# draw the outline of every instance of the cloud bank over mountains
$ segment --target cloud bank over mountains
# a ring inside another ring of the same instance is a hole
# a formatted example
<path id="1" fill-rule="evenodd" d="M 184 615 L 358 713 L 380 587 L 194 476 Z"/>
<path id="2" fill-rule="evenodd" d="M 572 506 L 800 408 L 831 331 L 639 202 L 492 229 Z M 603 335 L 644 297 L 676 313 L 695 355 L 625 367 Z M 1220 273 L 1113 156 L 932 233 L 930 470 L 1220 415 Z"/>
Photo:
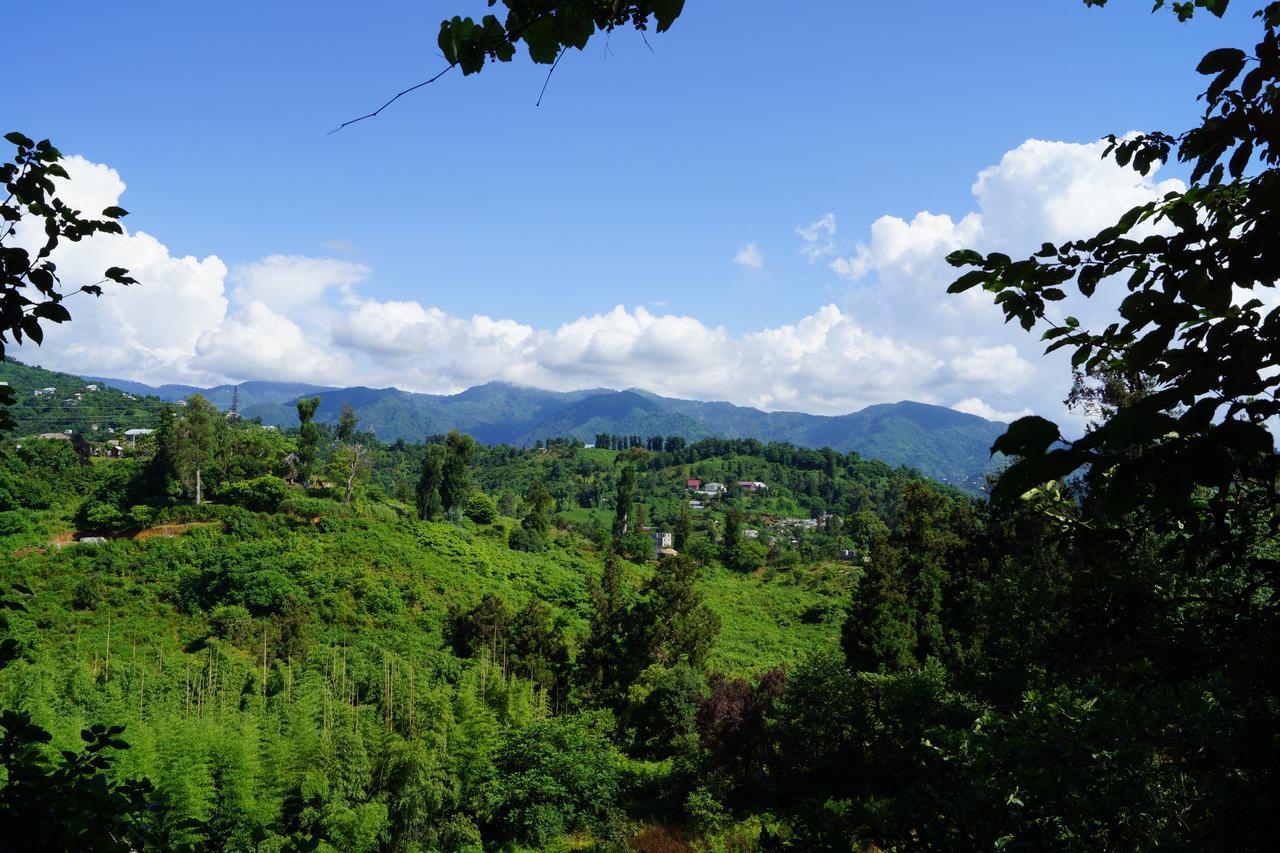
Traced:
<path id="1" fill-rule="evenodd" d="M 142 285 L 110 288 L 98 301 L 81 295 L 67 301 L 74 321 L 48 330 L 44 346 L 15 348 L 18 358 L 52 368 L 159 383 L 212 384 L 250 379 L 296 380 L 335 385 L 391 386 L 444 394 L 496 379 L 562 391 L 585 387 L 639 387 L 669 396 L 724 400 L 770 410 L 792 409 L 821 414 L 844 413 L 872 403 L 915 399 L 1001 420 L 1034 411 L 1059 418 L 1070 374 L 1065 357 L 1044 359 L 1037 338 L 1005 325 L 1001 314 L 982 291 L 949 297 L 944 290 L 955 274 L 942 257 L 960 247 L 1028 254 L 1043 242 L 1089 236 L 1129 208 L 1183 185 L 1144 177 L 1100 158 L 1103 145 L 1029 140 L 978 175 L 973 187 L 974 209 L 955 216 L 922 211 L 908 217 L 882 215 L 862 237 L 847 241 L 833 212 L 795 228 L 796 250 L 812 263 L 825 263 L 844 294 L 785 323 L 737 334 L 699 318 L 622 305 L 545 329 L 486 313 L 460 317 L 420 301 L 381 300 L 373 293 L 377 270 L 340 258 L 275 255 L 230 268 L 216 256 L 175 258 L 157 238 L 141 230 L 65 245 L 55 258 L 67 288 L 97 280 L 106 266 L 125 266 Z M 65 164 L 73 179 L 65 194 L 88 213 L 119 203 L 126 185 L 111 168 L 74 156 Z M 1059 307 L 1087 324 L 1108 317 L 1118 299 L 1070 300 Z M 764 256 L 752 241 L 733 260 L 740 266 L 759 270 Z"/>

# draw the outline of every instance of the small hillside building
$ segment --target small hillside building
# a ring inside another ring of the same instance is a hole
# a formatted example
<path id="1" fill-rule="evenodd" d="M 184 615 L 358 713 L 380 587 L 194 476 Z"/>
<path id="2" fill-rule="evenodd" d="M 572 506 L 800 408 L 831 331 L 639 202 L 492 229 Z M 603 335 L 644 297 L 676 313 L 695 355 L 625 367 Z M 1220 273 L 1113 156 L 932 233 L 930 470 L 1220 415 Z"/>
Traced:
<path id="1" fill-rule="evenodd" d="M 138 437 L 149 435 L 153 433 L 154 429 L 140 428 L 134 428 L 125 430 L 124 435 L 129 441 L 131 446 L 136 446 L 136 441 Z"/>
<path id="2" fill-rule="evenodd" d="M 656 549 L 666 549 L 673 547 L 673 534 L 669 532 L 659 531 L 653 531 L 648 534 L 653 539 Z"/>

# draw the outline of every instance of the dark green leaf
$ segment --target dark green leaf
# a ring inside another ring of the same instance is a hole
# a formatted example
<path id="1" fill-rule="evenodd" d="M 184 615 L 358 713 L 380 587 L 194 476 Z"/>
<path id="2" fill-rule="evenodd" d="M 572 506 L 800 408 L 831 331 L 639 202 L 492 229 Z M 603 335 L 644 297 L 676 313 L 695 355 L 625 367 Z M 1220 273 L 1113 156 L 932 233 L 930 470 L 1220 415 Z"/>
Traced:
<path id="1" fill-rule="evenodd" d="M 1054 443 L 1061 440 L 1060 430 L 1057 425 L 1039 416 L 1032 415 L 1019 418 L 1013 422 L 1005 433 L 996 439 L 991 449 L 992 454 L 999 452 L 1013 456 L 1027 456 L 1043 454 Z"/>
<path id="2" fill-rule="evenodd" d="M 1196 67 L 1197 72 L 1204 75 L 1216 74 L 1232 68 L 1240 69 L 1246 58 L 1245 52 L 1237 48 L 1221 48 L 1208 52 Z"/>
<path id="3" fill-rule="evenodd" d="M 947 292 L 952 294 L 964 292 L 979 284 L 983 283 L 990 275 L 985 270 L 973 270 L 966 273 L 956 280 L 948 287 Z"/>
<path id="4" fill-rule="evenodd" d="M 983 263 L 983 259 L 982 255 L 975 251 L 966 249 L 954 251 L 946 256 L 946 260 L 952 267 L 959 267 L 971 265 L 979 265 Z"/>
<path id="5" fill-rule="evenodd" d="M 1170 220 L 1182 230 L 1190 230 L 1196 226 L 1196 212 L 1195 207 L 1184 199 L 1180 199 L 1164 209 Z"/>
<path id="6" fill-rule="evenodd" d="M 666 32 L 675 20 L 683 11 L 685 0 L 655 0 L 652 4 L 658 32 Z"/>

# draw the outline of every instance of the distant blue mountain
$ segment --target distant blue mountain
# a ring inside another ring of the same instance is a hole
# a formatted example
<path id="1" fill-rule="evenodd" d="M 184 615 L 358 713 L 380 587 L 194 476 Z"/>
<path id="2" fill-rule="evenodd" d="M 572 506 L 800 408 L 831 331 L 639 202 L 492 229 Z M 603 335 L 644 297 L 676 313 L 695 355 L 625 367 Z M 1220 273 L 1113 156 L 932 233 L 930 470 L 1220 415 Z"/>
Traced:
<path id="1" fill-rule="evenodd" d="M 977 492 L 991 466 L 989 447 L 1006 426 L 947 408 L 910 401 L 876 405 L 846 415 L 823 416 L 794 412 L 767 412 L 734 404 L 668 398 L 636 389 L 555 392 L 495 381 L 452 395 L 419 394 L 394 388 L 337 388 L 296 383 L 248 382 L 239 385 L 239 410 L 244 416 L 285 427 L 297 424 L 295 401 L 304 396 L 320 396 L 317 421 L 335 423 L 345 402 L 355 407 L 363 425 L 385 441 L 419 441 L 425 436 L 460 429 L 483 442 L 528 445 L 546 437 L 569 436 L 590 443 L 596 434 L 679 435 L 689 440 L 717 437 L 783 441 L 806 447 L 828 447 L 914 468 L 934 478 Z M 115 387 L 175 400 L 200 392 L 224 410 L 230 405 L 235 386 L 222 385 L 206 389 L 171 384 L 157 388 L 114 379 L 102 379 Z"/>

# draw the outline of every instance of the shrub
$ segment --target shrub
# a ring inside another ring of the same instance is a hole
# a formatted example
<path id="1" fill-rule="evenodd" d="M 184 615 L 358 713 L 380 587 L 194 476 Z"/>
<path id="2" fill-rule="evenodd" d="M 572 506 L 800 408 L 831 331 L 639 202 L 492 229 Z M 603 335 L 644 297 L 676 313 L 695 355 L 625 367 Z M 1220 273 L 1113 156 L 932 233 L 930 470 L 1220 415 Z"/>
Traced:
<path id="1" fill-rule="evenodd" d="M 214 608 L 209 617 L 211 633 L 216 636 L 238 645 L 242 643 L 251 636 L 253 627 L 251 615 L 247 609 L 240 605 L 222 605 Z"/>
<path id="2" fill-rule="evenodd" d="M 674 754 L 677 743 L 694 733 L 698 710 L 697 700 L 706 694 L 706 681 L 699 672 L 685 663 L 679 663 L 669 670 L 655 664 L 644 671 L 629 692 L 626 719 L 635 731 L 635 744 L 644 756 L 656 759 L 667 758 Z"/>
<path id="3" fill-rule="evenodd" d="M 221 498 L 227 503 L 247 509 L 262 512 L 276 512 L 288 496 L 289 488 L 285 480 L 268 475 L 225 485 L 221 491 Z"/>
<path id="4" fill-rule="evenodd" d="M 93 572 L 82 575 L 76 583 L 72 593 L 72 606 L 78 610 L 91 610 L 101 601 L 103 591 L 99 572 Z"/>
<path id="5" fill-rule="evenodd" d="M 532 723 L 507 736 L 494 760 L 494 774 L 485 786 L 485 798 L 499 835 L 540 849 L 567 832 L 588 828 L 606 816 L 608 808 L 616 801 L 621 789 L 621 757 L 606 735 L 614 721 L 606 711 L 557 717 Z"/>
<path id="6" fill-rule="evenodd" d="M 483 850 L 481 834 L 471 818 L 464 814 L 459 813 L 448 818 L 441 825 L 438 832 L 438 839 L 441 849 L 453 851 L 460 853 L 479 853 Z"/>
<path id="7" fill-rule="evenodd" d="M 90 501 L 83 506 L 80 513 L 80 519 L 82 524 L 95 531 L 109 531 L 117 529 L 123 525 L 125 517 L 116 505 L 99 501 Z"/>
<path id="8" fill-rule="evenodd" d="M 739 572 L 749 572 L 764 566 L 766 553 L 764 547 L 755 542 L 748 541 L 726 548 L 722 557 L 726 567 Z"/>
<path id="9" fill-rule="evenodd" d="M 838 619 L 844 613 L 843 608 L 833 602 L 826 601 L 810 605 L 802 611 L 799 617 L 801 623 L 809 625 L 817 624 Z"/>
<path id="10" fill-rule="evenodd" d="M 694 826 L 703 833 L 713 833 L 718 831 L 728 824 L 731 818 L 720 798 L 705 787 L 699 787 L 689 794 L 684 804 L 685 810 Z"/>
<path id="11" fill-rule="evenodd" d="M 290 497 L 280 503 L 280 511 L 306 518 L 319 517 L 333 513 L 339 505 L 332 501 L 319 498 L 303 497 Z"/>
<path id="12" fill-rule="evenodd" d="M 518 527 L 511 530 L 508 539 L 508 546 L 513 550 L 527 552 L 540 552 L 546 549 L 546 539 L 536 531 L 522 527 Z"/>
<path id="13" fill-rule="evenodd" d="M 643 563 L 652 559 L 655 553 L 654 540 L 644 532 L 631 532 L 616 541 L 617 552 L 626 559 L 636 563 Z"/>
<path id="14" fill-rule="evenodd" d="M 475 492 L 468 500 L 465 510 L 465 516 L 478 524 L 491 524 L 497 516 L 497 508 L 495 502 L 487 495 L 482 492 Z"/>
<path id="15" fill-rule="evenodd" d="M 717 549 L 709 540 L 703 537 L 696 537 L 689 540 L 684 553 L 700 564 L 705 564 L 711 561 L 715 557 Z"/>
<path id="16" fill-rule="evenodd" d="M 139 504 L 131 507 L 128 512 L 128 517 L 131 524 L 140 529 L 146 528 L 151 526 L 156 514 L 153 508 L 144 504 Z"/>
<path id="17" fill-rule="evenodd" d="M 31 525 L 31 516 L 27 513 L 20 510 L 10 510 L 8 511 L 0 511 L 0 536 L 8 536 L 25 532 Z"/>

